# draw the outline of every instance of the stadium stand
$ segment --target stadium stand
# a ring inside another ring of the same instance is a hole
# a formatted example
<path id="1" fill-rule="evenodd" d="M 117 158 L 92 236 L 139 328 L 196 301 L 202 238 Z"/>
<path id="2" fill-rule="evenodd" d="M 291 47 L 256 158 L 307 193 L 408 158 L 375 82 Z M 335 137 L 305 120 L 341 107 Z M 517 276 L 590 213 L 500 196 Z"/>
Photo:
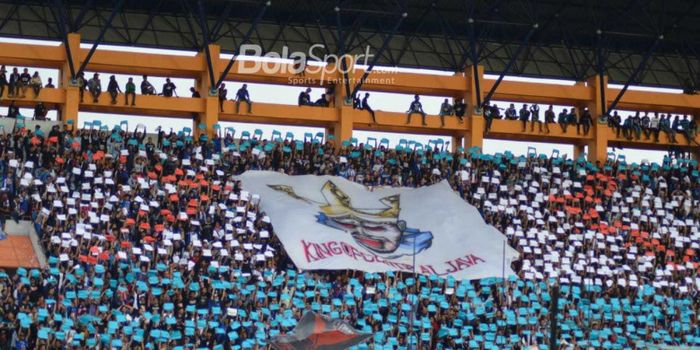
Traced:
<path id="1" fill-rule="evenodd" d="M 0 0 L 0 105 L 8 108 L 7 118 L 0 119 L 0 225 L 35 228 L 42 259 L 12 259 L 19 269 L 0 269 L 0 350 L 69 349 L 271 349 L 273 338 L 293 331 L 308 311 L 341 320 L 372 337 L 357 349 L 686 349 L 699 346 L 700 159 L 697 24 L 700 14 L 697 1 L 363 1 L 270 1 L 266 0 L 115 2 Z M 292 175 L 337 175 L 372 188 L 380 186 L 422 187 L 445 181 L 520 253 L 512 265 L 513 274 L 473 281 L 403 272 L 300 271 L 280 243 L 284 225 L 274 228 L 259 195 L 244 187 L 237 176 L 251 170 L 270 170 Z M 192 125 L 170 134 L 123 122 L 112 128 L 95 121 L 79 126 L 86 113 L 174 118 Z M 574 157 L 528 150 L 526 155 L 481 153 L 485 139 L 570 144 Z M 318 134 L 239 132 L 220 123 L 239 122 L 323 128 Z M 439 135 L 451 140 L 422 144 L 404 139 L 392 146 L 387 139 L 359 141 L 354 131 Z M 293 87 L 301 92 L 296 106 L 263 99 L 245 84 Z M 607 151 L 610 147 L 669 151 L 661 163 L 636 164 Z M 384 93 L 415 96 L 407 112 L 379 109 Z M 259 59 L 246 59 L 249 44 L 257 46 Z M 639 90 L 636 85 L 677 89 L 656 92 Z M 444 101 L 439 109 L 422 107 L 436 97 Z M 134 79 L 142 76 L 138 104 Z M 22 115 L 20 108 L 33 108 L 33 119 Z M 540 79 L 527 83 L 511 76 Z M 424 74 L 411 69 L 438 69 Z M 26 39 L 61 41 L 37 43 Z"/>
<path id="2" fill-rule="evenodd" d="M 611 157 L 599 167 L 585 160 L 543 155 L 483 154 L 476 148 L 453 152 L 405 141 L 392 148 L 383 141 L 378 147 L 321 137 L 307 141 L 235 134 L 235 130 L 217 128 L 213 137 L 192 138 L 192 130 L 148 136 L 145 129 L 124 129 L 56 127 L 49 131 L 16 128 L 0 135 L 3 208 L 12 212 L 2 220 L 33 220 L 48 258 L 49 268 L 0 272 L 0 342 L 18 349 L 84 348 L 151 349 L 267 349 L 272 336 L 290 331 L 305 309 L 351 321 L 356 328 L 375 334 L 361 349 L 436 349 L 549 348 L 549 330 L 556 319 L 560 344 L 572 348 L 601 348 L 618 349 L 700 345 L 700 330 L 698 326 L 700 179 L 696 160 L 665 158 L 662 164 L 628 164 L 623 157 Z M 506 234 L 522 257 L 513 265 L 518 277 L 465 281 L 408 273 L 297 272 L 275 235 L 268 216 L 258 208 L 260 197 L 244 190 L 234 176 L 248 170 L 272 170 L 292 174 L 338 175 L 368 186 L 423 186 L 445 180 L 490 223 Z"/>

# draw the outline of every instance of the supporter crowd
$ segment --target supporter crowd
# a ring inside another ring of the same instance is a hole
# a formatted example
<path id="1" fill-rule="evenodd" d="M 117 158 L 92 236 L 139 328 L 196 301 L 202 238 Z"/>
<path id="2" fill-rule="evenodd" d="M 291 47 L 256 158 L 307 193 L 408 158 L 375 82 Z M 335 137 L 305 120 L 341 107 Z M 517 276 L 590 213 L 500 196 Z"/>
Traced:
<path id="1" fill-rule="evenodd" d="M 124 123 L 110 131 L 97 123 L 84 130 L 71 125 L 45 130 L 16 129 L 0 135 L 1 212 L 4 220 L 33 220 L 48 258 L 48 268 L 0 273 L 0 344 L 20 349 L 108 347 L 126 349 L 165 348 L 266 349 L 272 336 L 291 331 L 305 310 L 350 320 L 357 329 L 375 334 L 361 349 L 405 349 L 412 340 L 420 349 L 519 348 L 528 345 L 548 346 L 551 302 L 558 300 L 559 341 L 572 347 L 617 348 L 644 348 L 656 345 L 700 345 L 698 321 L 700 185 L 697 162 L 666 158 L 662 164 L 629 164 L 613 158 L 603 165 L 539 154 L 519 158 L 509 154 L 484 155 L 475 149 L 447 153 L 437 143 L 429 146 L 404 141 L 391 149 L 385 139 L 374 145 L 328 139 L 321 135 L 305 135 L 304 140 L 282 139 L 280 132 L 269 137 L 217 128 L 214 136 L 195 138 L 192 130 L 174 131 L 131 129 Z M 272 170 L 292 174 L 338 175 L 369 186 L 423 186 L 445 180 L 490 223 L 506 234 L 521 256 L 514 266 L 517 277 L 468 281 L 402 273 L 373 274 L 347 271 L 327 272 L 297 271 L 275 236 L 268 216 L 259 209 L 260 197 L 243 189 L 234 176 L 248 170 Z"/>

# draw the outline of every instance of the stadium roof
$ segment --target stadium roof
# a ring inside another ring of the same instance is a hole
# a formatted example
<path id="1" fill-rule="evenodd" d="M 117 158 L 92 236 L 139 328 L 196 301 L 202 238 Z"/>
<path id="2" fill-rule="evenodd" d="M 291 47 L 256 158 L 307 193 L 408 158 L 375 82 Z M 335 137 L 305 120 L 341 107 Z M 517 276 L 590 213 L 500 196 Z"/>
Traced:
<path id="1" fill-rule="evenodd" d="M 486 73 L 501 74 L 512 56 L 517 57 L 506 74 L 535 77 L 580 80 L 596 74 L 599 57 L 611 82 L 624 83 L 631 79 L 632 84 L 684 88 L 700 86 L 700 36 L 696 33 L 700 19 L 700 1 L 676 0 L 477 0 L 342 0 L 309 0 L 301 1 L 275 0 L 262 12 L 266 0 L 202 1 L 206 26 L 200 20 L 200 3 L 195 0 L 0 0 L 0 36 L 60 40 L 62 36 L 61 21 L 66 31 L 80 32 L 84 42 L 94 42 L 106 27 L 102 43 L 108 44 L 191 50 L 200 50 L 204 42 L 203 27 L 209 32 L 208 40 L 221 46 L 223 52 L 234 52 L 251 27 L 250 43 L 261 44 L 266 52 L 280 52 L 285 44 L 292 51 L 307 51 L 312 44 L 322 44 L 327 48 L 316 53 L 341 53 L 338 37 L 340 32 L 346 53 L 362 53 L 369 44 L 372 53 L 377 53 L 388 38 L 377 65 L 435 69 L 457 71 L 472 63 L 472 38 L 480 64 L 484 65 Z M 111 26 L 106 25 L 116 7 Z"/>

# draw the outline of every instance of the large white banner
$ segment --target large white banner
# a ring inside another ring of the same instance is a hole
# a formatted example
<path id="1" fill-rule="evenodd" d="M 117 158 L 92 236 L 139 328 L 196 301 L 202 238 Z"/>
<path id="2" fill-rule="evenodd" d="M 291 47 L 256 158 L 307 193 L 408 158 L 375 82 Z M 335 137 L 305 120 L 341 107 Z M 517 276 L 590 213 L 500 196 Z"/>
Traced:
<path id="1" fill-rule="evenodd" d="M 505 243 L 505 236 L 484 222 L 477 209 L 462 200 L 446 182 L 416 189 L 382 187 L 371 190 L 343 178 L 330 176 L 292 176 L 266 171 L 249 171 L 238 177 L 246 190 L 260 195 L 262 209 L 270 217 L 274 230 L 297 267 L 306 270 L 352 269 L 370 272 L 403 271 L 411 272 L 414 268 L 419 273 L 453 277 L 457 279 L 475 279 L 513 275 L 509 264 L 518 254 Z"/>

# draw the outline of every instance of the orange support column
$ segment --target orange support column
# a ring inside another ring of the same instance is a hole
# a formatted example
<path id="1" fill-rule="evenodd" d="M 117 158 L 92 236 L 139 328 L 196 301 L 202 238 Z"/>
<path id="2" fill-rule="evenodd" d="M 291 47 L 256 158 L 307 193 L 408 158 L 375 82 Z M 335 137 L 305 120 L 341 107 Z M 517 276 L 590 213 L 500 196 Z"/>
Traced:
<path id="1" fill-rule="evenodd" d="M 348 140 L 352 137 L 353 131 L 354 113 L 355 111 L 352 106 L 352 103 L 346 105 L 346 99 L 350 99 L 352 101 L 352 96 L 348 96 L 345 87 L 345 77 L 341 70 L 343 68 L 331 70 L 329 66 L 328 71 L 335 71 L 338 83 L 336 86 L 336 94 L 335 105 L 337 116 L 337 121 L 333 128 L 335 140 L 339 143 Z M 354 63 L 349 60 L 347 78 L 349 81 L 351 90 L 353 89 L 356 82 L 354 79 Z"/>
<path id="2" fill-rule="evenodd" d="M 60 112 L 60 119 L 65 124 L 71 123 L 74 127 L 78 127 L 78 115 L 80 99 L 78 87 L 73 84 L 71 74 L 68 57 L 64 55 L 64 60 L 60 72 L 60 87 L 66 88 L 65 101 L 59 106 Z M 75 74 L 77 74 L 81 64 L 80 34 L 74 33 L 68 34 L 68 43 L 70 48 Z"/>
<path id="3" fill-rule="evenodd" d="M 477 104 L 476 85 L 475 87 L 476 78 L 473 73 L 474 72 L 473 67 L 469 66 L 466 71 L 466 89 L 464 93 L 464 100 L 467 105 L 467 109 L 465 112 L 465 125 L 469 125 L 468 131 L 466 132 L 464 142 L 464 148 L 468 149 L 472 147 L 476 147 L 483 148 L 484 130 L 484 121 L 482 113 L 477 114 Z M 484 73 L 483 66 L 477 66 L 478 78 L 482 88 L 480 92 L 482 101 L 483 101 L 483 80 Z"/>
<path id="4" fill-rule="evenodd" d="M 199 137 L 203 133 L 211 137 L 215 134 L 214 125 L 218 123 L 219 119 L 219 106 L 218 93 L 214 94 L 210 94 L 213 87 L 210 81 L 209 68 L 206 57 L 206 52 L 203 51 L 199 54 L 202 58 L 201 76 L 197 80 L 197 85 L 204 104 L 204 112 L 199 114 L 197 119 L 194 122 L 195 137 Z M 214 81 L 216 82 L 223 71 L 222 62 L 220 59 L 220 46 L 212 44 L 208 46 L 211 58 Z M 235 91 L 232 86 L 227 86 L 230 98 Z M 206 131 L 199 129 L 202 124 L 206 127 Z"/>
<path id="5" fill-rule="evenodd" d="M 599 122 L 603 109 L 607 102 L 601 99 L 600 88 L 600 84 L 604 85 L 606 100 L 609 95 L 607 91 L 607 76 L 601 81 L 597 75 L 588 80 L 588 85 L 591 90 L 591 98 L 587 104 L 593 118 L 593 124 L 591 130 L 593 137 L 588 143 L 588 160 L 593 163 L 599 162 L 602 164 L 607 160 L 609 133 L 609 129 L 606 122 L 604 125 Z"/>

